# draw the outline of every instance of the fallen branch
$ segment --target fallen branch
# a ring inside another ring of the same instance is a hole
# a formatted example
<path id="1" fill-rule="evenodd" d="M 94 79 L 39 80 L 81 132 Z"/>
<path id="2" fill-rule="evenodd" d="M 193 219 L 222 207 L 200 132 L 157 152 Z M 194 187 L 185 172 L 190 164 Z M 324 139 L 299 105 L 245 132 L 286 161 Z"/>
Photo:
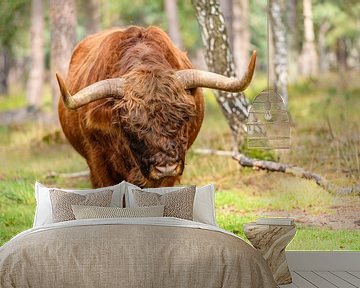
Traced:
<path id="1" fill-rule="evenodd" d="M 47 176 L 46 174 L 46 178 L 53 178 L 57 177 L 66 178 L 76 178 L 89 177 L 89 171 L 79 171 L 81 172 L 68 173 L 64 173 L 50 172 Z"/>
<path id="2" fill-rule="evenodd" d="M 303 168 L 290 164 L 279 163 L 271 161 L 261 160 L 248 157 L 242 154 L 236 153 L 235 154 L 230 151 L 223 151 L 211 149 L 195 149 L 194 152 L 200 154 L 214 155 L 223 156 L 231 156 L 235 160 L 243 167 L 249 167 L 274 172 L 280 172 L 292 175 L 298 177 L 306 179 L 315 181 L 317 185 L 321 187 L 325 190 L 333 194 L 340 195 L 348 195 L 352 194 L 356 195 L 360 195 L 360 184 L 350 187 L 342 187 L 334 184 L 330 182 L 322 176 L 306 170 Z"/>

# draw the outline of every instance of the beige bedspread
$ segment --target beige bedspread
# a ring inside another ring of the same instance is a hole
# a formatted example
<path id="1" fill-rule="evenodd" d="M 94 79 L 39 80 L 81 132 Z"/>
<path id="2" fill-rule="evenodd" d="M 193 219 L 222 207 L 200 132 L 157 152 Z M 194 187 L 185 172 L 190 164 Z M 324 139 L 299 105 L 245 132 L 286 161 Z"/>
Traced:
<path id="1" fill-rule="evenodd" d="M 0 248 L 0 288 L 17 287 L 44 287 L 48 288 L 63 287 L 85 288 L 116 287 L 152 287 L 156 288 L 187 287 L 242 287 L 247 288 L 276 287 L 271 272 L 260 254 L 240 238 L 207 225 L 193 224 L 189 221 L 171 218 L 164 220 L 157 219 L 152 225 L 149 218 L 144 222 L 132 223 L 133 220 L 70 221 L 64 224 L 58 223 L 43 229 L 31 229 L 14 238 Z"/>

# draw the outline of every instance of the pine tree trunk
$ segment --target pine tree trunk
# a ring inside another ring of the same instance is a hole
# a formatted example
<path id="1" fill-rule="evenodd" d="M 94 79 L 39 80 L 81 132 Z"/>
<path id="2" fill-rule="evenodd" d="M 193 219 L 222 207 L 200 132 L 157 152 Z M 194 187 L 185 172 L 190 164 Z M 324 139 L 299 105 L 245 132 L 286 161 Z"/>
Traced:
<path id="1" fill-rule="evenodd" d="M 273 53 L 274 77 L 274 89 L 283 99 L 286 107 L 288 102 L 288 92 L 287 88 L 288 82 L 287 59 L 287 50 L 288 50 L 286 38 L 286 31 L 285 26 L 282 20 L 283 11 L 279 0 L 270 0 L 270 21 L 271 25 L 273 46 L 274 48 Z"/>
<path id="2" fill-rule="evenodd" d="M 183 42 L 181 36 L 179 27 L 178 14 L 177 4 L 176 0 L 165 0 L 165 9 L 168 22 L 168 29 L 169 35 L 172 40 L 178 48 L 182 49 L 183 47 Z"/>
<path id="3" fill-rule="evenodd" d="M 0 54 L 0 96 L 9 94 L 8 93 L 8 79 L 10 70 L 11 62 L 11 52 L 9 48 L 5 47 L 1 47 Z"/>
<path id="4" fill-rule="evenodd" d="M 50 13 L 51 35 L 51 85 L 53 110 L 57 117 L 57 107 L 59 94 L 59 90 L 55 75 L 56 72 L 60 73 L 63 77 L 66 77 L 71 55 L 76 41 L 76 25 L 75 2 L 74 0 L 50 0 Z"/>
<path id="5" fill-rule="evenodd" d="M 86 19 L 85 29 L 86 31 L 86 35 L 90 35 L 100 31 L 101 27 L 100 7 L 100 3 L 99 0 L 84 0 L 83 3 L 84 9 L 87 16 Z"/>
<path id="6" fill-rule="evenodd" d="M 37 109 L 41 106 L 41 102 L 43 94 L 44 70 L 44 37 L 43 0 L 32 0 L 31 30 L 31 64 L 28 82 L 27 83 L 26 94 L 26 98 L 27 106 Z"/>
<path id="7" fill-rule="evenodd" d="M 300 71 L 303 75 L 308 76 L 318 76 L 318 56 L 316 51 L 314 30 L 312 12 L 312 4 L 311 0 L 303 0 L 304 29 L 304 38 L 302 50 L 301 55 L 299 59 L 300 61 L 299 65 Z"/>
<path id="8" fill-rule="evenodd" d="M 224 75 L 230 77 L 235 77 L 235 69 L 232 55 L 230 50 L 228 38 L 223 15 L 220 10 L 219 3 L 217 0 L 191 0 L 196 12 L 197 19 L 201 28 L 203 43 L 206 49 L 205 58 L 209 71 Z M 222 91 L 218 91 L 216 94 L 217 101 L 220 105 L 232 132 L 234 143 L 233 150 L 238 150 L 243 137 L 241 137 L 244 130 L 248 114 L 248 108 L 249 104 L 244 94 L 245 93 L 230 93 Z M 246 62 L 248 59 L 240 59 Z"/>
<path id="9" fill-rule="evenodd" d="M 234 15 L 233 20 L 233 38 L 234 36 L 233 49 L 234 59 L 236 66 L 236 75 L 243 75 L 247 68 L 247 63 L 243 60 L 249 58 L 250 46 L 250 35 L 248 23 L 249 19 L 248 20 L 249 15 L 248 0 L 234 0 L 233 11 Z"/>

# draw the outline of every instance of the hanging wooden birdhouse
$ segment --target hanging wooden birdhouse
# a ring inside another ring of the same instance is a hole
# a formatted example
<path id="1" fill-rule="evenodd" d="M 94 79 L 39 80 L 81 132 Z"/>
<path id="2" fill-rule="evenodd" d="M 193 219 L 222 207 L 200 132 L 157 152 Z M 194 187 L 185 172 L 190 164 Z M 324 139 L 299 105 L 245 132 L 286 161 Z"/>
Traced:
<path id="1" fill-rule="evenodd" d="M 282 97 L 272 90 L 264 90 L 258 95 L 257 95 L 249 109 L 249 115 L 247 123 L 247 144 L 248 148 L 273 149 L 289 149 L 291 143 L 290 118 Z"/>

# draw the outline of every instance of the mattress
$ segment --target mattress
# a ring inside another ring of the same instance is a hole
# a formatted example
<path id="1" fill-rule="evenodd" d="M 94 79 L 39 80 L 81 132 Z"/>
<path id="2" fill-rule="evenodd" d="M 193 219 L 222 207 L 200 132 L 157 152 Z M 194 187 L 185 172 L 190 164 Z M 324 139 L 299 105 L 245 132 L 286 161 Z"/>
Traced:
<path id="1" fill-rule="evenodd" d="M 147 218 L 124 218 L 73 220 L 30 229 L 20 233 L 0 248 L 0 287 L 47 287 L 97 287 L 168 287 L 242 287 L 246 288 L 277 287 L 269 268 L 259 252 L 236 235 L 211 225 L 170 217 L 149 217 Z"/>

